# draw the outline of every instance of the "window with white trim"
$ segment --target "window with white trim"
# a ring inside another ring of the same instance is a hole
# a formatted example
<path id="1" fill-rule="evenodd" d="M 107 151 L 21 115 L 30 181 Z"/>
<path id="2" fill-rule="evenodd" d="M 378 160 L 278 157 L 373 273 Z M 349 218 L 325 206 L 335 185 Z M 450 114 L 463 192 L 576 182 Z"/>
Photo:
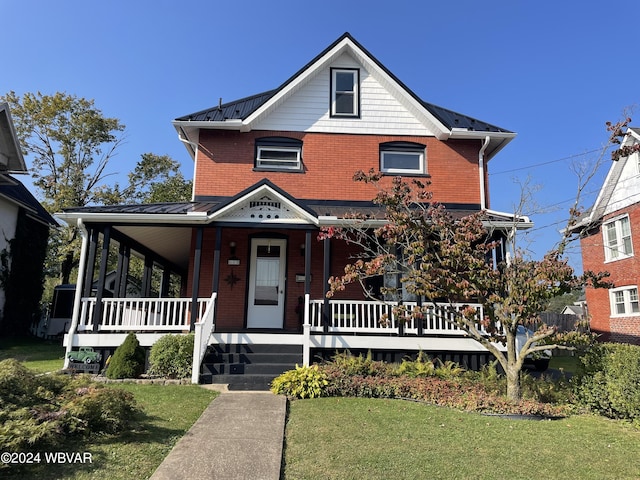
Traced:
<path id="1" fill-rule="evenodd" d="M 637 286 L 631 287 L 621 287 L 610 290 L 611 312 L 611 316 L 617 316 L 640 315 L 640 306 Z"/>
<path id="2" fill-rule="evenodd" d="M 417 175 L 426 174 L 425 150 L 425 146 L 420 144 L 409 142 L 388 142 L 380 145 L 380 171 L 384 173 L 399 174 L 413 174 Z"/>
<path id="3" fill-rule="evenodd" d="M 261 170 L 274 170 L 297 171 L 302 171 L 302 143 L 300 140 L 283 137 L 267 137 L 256 140 L 256 151 L 255 168 Z"/>
<path id="4" fill-rule="evenodd" d="M 632 240 L 630 222 L 628 216 L 623 216 L 610 221 L 603 224 L 603 235 L 605 255 L 605 261 L 612 261 L 629 257 L 633 255 Z"/>
<path id="5" fill-rule="evenodd" d="M 331 117 L 358 117 L 360 113 L 359 104 L 359 70 L 355 69 L 331 69 Z"/>

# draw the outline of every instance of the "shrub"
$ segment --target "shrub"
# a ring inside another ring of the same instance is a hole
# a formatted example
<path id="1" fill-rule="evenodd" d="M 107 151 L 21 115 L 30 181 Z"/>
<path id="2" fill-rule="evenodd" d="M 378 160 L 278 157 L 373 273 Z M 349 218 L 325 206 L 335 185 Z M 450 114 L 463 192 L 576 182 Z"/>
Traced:
<path id="1" fill-rule="evenodd" d="M 170 378 L 187 378 L 191 376 L 192 371 L 194 340 L 194 334 L 187 335 L 166 335 L 160 338 L 151 348 L 149 359 L 149 374 Z"/>
<path id="2" fill-rule="evenodd" d="M 373 361 L 370 350 L 365 358 L 362 354 L 355 356 L 348 351 L 336 353 L 331 362 L 335 367 L 346 375 L 382 376 L 387 376 L 393 373 L 393 368 L 388 364 L 382 361 Z"/>
<path id="3" fill-rule="evenodd" d="M 398 375 L 404 375 L 412 378 L 428 376 L 432 376 L 435 370 L 435 366 L 432 360 L 430 360 L 428 356 L 422 352 L 420 352 L 415 361 L 408 359 L 403 359 L 401 364 L 397 368 L 395 372 Z"/>
<path id="4" fill-rule="evenodd" d="M 612 343 L 595 345 L 582 357 L 574 383 L 577 401 L 594 411 L 612 418 L 621 418 L 633 420 L 640 420 L 640 346 Z"/>
<path id="5" fill-rule="evenodd" d="M 134 333 L 129 333 L 123 343 L 117 348 L 112 357 L 105 373 L 107 377 L 112 379 L 133 378 L 138 378 L 144 371 L 146 354 L 144 348 L 140 346 L 139 341 Z"/>
<path id="6" fill-rule="evenodd" d="M 271 384 L 271 392 L 278 394 L 283 394 L 295 398 L 314 398 L 322 396 L 327 385 L 326 374 L 320 370 L 317 365 L 306 367 L 299 367 L 297 364 L 295 370 L 290 370 L 282 374 L 273 380 Z"/>
<path id="7" fill-rule="evenodd" d="M 97 433 L 118 433 L 126 428 L 137 410 L 133 396 L 125 391 L 109 388 L 93 382 L 86 376 L 49 375 L 37 376 L 14 359 L 0 361 L 0 451 L 9 451 L 14 452 L 57 447 L 70 435 Z"/>

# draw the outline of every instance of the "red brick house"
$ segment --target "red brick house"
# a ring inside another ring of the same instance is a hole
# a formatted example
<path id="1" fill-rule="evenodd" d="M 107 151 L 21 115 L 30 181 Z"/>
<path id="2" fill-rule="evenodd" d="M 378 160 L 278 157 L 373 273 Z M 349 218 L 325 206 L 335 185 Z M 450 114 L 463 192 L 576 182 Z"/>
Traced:
<path id="1" fill-rule="evenodd" d="M 383 327 L 377 320 L 390 309 L 388 303 L 369 301 L 355 287 L 330 300 L 325 297 L 328 277 L 341 273 L 351 253 L 339 240 L 316 240 L 321 227 L 343 225 L 351 211 L 370 212 L 372 226 L 380 224 L 380 213 L 371 200 L 376 194 L 369 186 L 352 182 L 355 171 L 376 169 L 388 174 L 387 182 L 395 175 L 430 179 L 434 198 L 459 215 L 486 210 L 486 222 L 499 240 L 514 228 L 530 228 L 529 219 L 489 210 L 487 163 L 514 138 L 516 133 L 422 101 L 351 36 L 344 34 L 278 88 L 177 118 L 172 124 L 194 161 L 193 201 L 179 204 L 131 205 L 69 209 L 59 216 L 68 222 L 77 222 L 85 232 L 81 270 L 85 273 L 78 289 L 72 329 L 66 339 L 68 349 L 81 346 L 112 348 L 120 343 L 126 331 L 137 331 L 140 342 L 149 347 L 163 333 L 196 330 L 194 381 L 232 382 L 274 372 L 257 364 L 264 363 L 307 364 L 316 356 L 339 349 L 370 350 L 387 359 L 422 350 L 476 366 L 487 353 L 484 348 L 435 316 L 419 324 L 400 325 L 394 320 Z M 91 281 L 103 279 L 107 272 L 106 252 L 110 243 L 119 245 L 118 278 L 126 279 L 128 259 L 134 251 L 146 261 L 141 300 L 124 298 L 124 280 L 105 292 L 102 284 L 92 294 Z M 182 278 L 181 298 L 167 298 L 166 280 L 172 275 Z M 157 295 L 150 295 L 154 270 L 164 279 Z"/>
<path id="2" fill-rule="evenodd" d="M 638 286 L 640 282 L 640 259 L 634 253 L 640 251 L 640 156 L 637 152 L 613 162 L 594 205 L 576 228 L 586 228 L 586 232 L 581 239 L 582 258 L 584 270 L 599 271 L 608 271 L 610 275 L 609 279 L 615 286 L 610 289 L 586 289 L 586 299 L 591 328 L 595 332 L 601 335 L 602 340 L 640 344 L 640 310 L 638 294 Z M 640 129 L 629 127 L 622 144 L 630 146 L 640 143 Z"/>

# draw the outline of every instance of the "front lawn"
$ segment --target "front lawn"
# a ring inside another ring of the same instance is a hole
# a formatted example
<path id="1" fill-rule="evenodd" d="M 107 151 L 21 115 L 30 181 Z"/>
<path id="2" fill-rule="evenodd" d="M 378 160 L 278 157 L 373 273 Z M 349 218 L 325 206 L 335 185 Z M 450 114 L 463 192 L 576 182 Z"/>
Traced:
<path id="1" fill-rule="evenodd" d="M 2 338 L 0 341 L 0 361 L 9 358 L 14 358 L 22 363 L 28 368 L 38 373 L 43 373 L 57 371 L 62 369 L 64 364 L 65 347 L 63 347 L 60 340 L 47 340 L 32 338 Z"/>
<path id="2" fill-rule="evenodd" d="M 0 469 L 0 477 L 8 479 L 35 479 L 42 480 L 65 479 L 83 480 L 96 479 L 124 480 L 149 478 L 177 442 L 193 424 L 217 393 L 197 386 L 122 384 L 114 384 L 110 386 L 127 390 L 134 394 L 139 406 L 143 407 L 143 412 L 138 419 L 138 425 L 135 429 L 118 436 L 96 436 L 80 443 L 64 445 L 60 450 L 66 452 L 87 452 L 91 454 L 92 463 L 82 463 L 55 465 L 42 463 L 37 465 Z"/>
<path id="3" fill-rule="evenodd" d="M 575 416 L 553 421 L 511 420 L 400 400 L 349 398 L 322 398 L 309 400 L 296 400 L 291 403 L 286 430 L 284 478 L 297 480 L 314 479 L 387 479 L 391 478 L 414 479 L 495 479 L 499 478 L 520 479 L 542 478 L 551 479 L 628 479 L 640 477 L 640 465 L 634 459 L 640 458 L 640 431 L 625 423 L 594 416 Z"/>

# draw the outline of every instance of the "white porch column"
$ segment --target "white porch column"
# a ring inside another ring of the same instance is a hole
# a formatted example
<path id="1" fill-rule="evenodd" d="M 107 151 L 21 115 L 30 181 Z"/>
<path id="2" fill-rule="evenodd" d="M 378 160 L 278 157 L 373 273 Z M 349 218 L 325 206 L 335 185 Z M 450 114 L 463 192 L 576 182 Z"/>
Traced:
<path id="1" fill-rule="evenodd" d="M 303 366 L 310 366 L 310 335 L 311 331 L 310 318 L 310 293 L 305 293 L 304 309 L 303 332 Z"/>

